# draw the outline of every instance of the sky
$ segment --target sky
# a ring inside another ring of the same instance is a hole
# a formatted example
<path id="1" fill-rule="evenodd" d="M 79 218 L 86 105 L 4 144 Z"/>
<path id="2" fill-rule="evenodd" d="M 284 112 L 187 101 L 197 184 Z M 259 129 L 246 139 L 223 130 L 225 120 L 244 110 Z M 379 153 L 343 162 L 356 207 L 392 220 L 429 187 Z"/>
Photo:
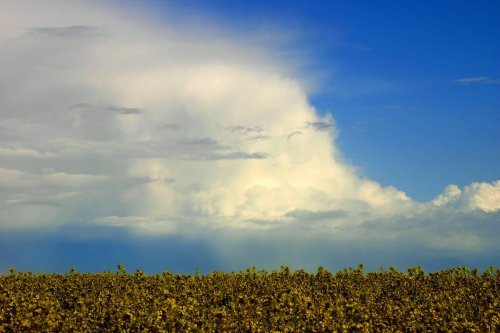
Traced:
<path id="1" fill-rule="evenodd" d="M 420 265 L 428 271 L 466 265 L 472 267 L 500 266 L 500 47 L 499 1 L 314 1 L 8 1 L 0 0 L 0 259 L 0 274 L 13 267 L 20 271 L 67 272 L 71 267 L 88 272 L 114 270 L 121 263 L 130 271 L 187 273 L 243 270 L 249 267 L 272 270 L 284 265 L 313 272 L 320 266 L 334 271 L 363 263 L 369 271 L 392 266 L 401 269 Z"/>

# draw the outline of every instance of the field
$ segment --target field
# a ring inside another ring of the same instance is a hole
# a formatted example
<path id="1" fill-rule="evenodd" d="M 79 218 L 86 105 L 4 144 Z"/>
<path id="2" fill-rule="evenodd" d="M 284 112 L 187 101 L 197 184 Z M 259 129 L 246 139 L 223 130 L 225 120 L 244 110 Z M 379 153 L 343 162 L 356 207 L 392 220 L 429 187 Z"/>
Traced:
<path id="1" fill-rule="evenodd" d="M 280 271 L 258 271 L 252 268 L 236 273 L 215 272 L 207 275 L 178 275 L 167 272 L 155 275 L 147 275 L 138 270 L 129 275 L 120 264 L 118 272 L 105 272 L 97 274 L 79 273 L 73 269 L 65 274 L 35 274 L 28 272 L 17 273 L 12 269 L 9 274 L 0 276 L 0 332 L 397 332 L 500 332 L 500 269 L 490 268 L 483 272 L 462 267 L 426 274 L 418 266 L 403 273 L 392 268 L 375 273 L 364 273 L 361 265 L 356 269 L 346 269 L 333 274 L 320 267 L 314 275 L 301 270 L 293 272 L 284 265 Z"/>

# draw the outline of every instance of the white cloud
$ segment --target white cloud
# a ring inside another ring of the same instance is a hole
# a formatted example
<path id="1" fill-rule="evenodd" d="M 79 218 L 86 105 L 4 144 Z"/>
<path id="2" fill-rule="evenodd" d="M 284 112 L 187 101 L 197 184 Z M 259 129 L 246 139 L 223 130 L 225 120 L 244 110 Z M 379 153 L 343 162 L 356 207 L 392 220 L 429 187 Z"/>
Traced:
<path id="1" fill-rule="evenodd" d="M 458 186 L 456 185 L 449 185 L 449 186 L 445 188 L 444 192 L 437 197 L 437 198 L 433 200 L 433 203 L 438 206 L 441 206 L 445 204 L 449 204 L 451 202 L 455 201 L 461 196 L 462 192 Z"/>
<path id="2" fill-rule="evenodd" d="M 268 50 L 221 33 L 219 38 L 198 39 L 178 31 L 179 27 L 163 26 L 94 2 L 3 3 L 0 13 L 0 70 L 0 114 L 2 121 L 0 136 L 0 229 L 33 228 L 75 223 L 126 228 L 134 232 L 151 235 L 174 233 L 214 235 L 209 230 L 224 230 L 223 234 L 243 229 L 247 231 L 280 230 L 286 235 L 306 232 L 311 245 L 318 234 L 330 236 L 340 240 L 351 237 L 365 239 L 366 226 L 378 221 L 380 226 L 389 229 L 377 230 L 374 239 L 409 237 L 406 230 L 400 233 L 400 221 L 419 221 L 425 218 L 431 226 L 454 207 L 472 214 L 477 210 L 492 214 L 500 209 L 499 182 L 470 184 L 462 190 L 453 185 L 431 203 L 415 203 L 404 192 L 358 176 L 354 167 L 345 163 L 335 143 L 337 133 L 332 115 L 319 116 L 309 102 L 302 82 Z M 422 233 L 423 239 L 438 239 L 438 244 L 451 244 L 463 236 L 451 224 L 449 233 L 433 238 L 431 228 Z M 467 245 L 472 249 L 479 235 Z"/>
<path id="3" fill-rule="evenodd" d="M 465 85 L 476 84 L 481 83 L 496 84 L 500 83 L 500 80 L 496 79 L 492 79 L 488 77 L 484 76 L 479 76 L 477 77 L 469 77 L 457 79 L 454 81 L 457 83 Z"/>
<path id="4" fill-rule="evenodd" d="M 449 185 L 442 194 L 432 201 L 436 206 L 451 206 L 457 209 L 468 211 L 479 209 L 486 212 L 492 212 L 500 210 L 500 181 L 496 181 L 492 183 L 484 183 L 486 182 L 478 183 L 476 182 L 464 187 L 463 191 L 457 185 Z"/>
<path id="5" fill-rule="evenodd" d="M 474 209 L 478 209 L 482 210 L 486 212 L 492 212 L 500 210 L 500 181 L 496 181 L 492 183 L 473 183 L 465 187 L 463 192 L 464 200 L 469 208 Z"/>

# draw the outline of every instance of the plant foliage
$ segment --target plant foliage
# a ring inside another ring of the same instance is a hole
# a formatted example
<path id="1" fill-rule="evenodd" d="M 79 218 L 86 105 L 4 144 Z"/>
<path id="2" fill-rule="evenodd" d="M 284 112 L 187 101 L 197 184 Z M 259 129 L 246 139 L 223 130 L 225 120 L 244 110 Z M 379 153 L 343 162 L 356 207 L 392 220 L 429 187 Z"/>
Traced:
<path id="1" fill-rule="evenodd" d="M 73 269 L 68 274 L 35 274 L 11 270 L 9 274 L 0 276 L 0 332 L 397 332 L 500 332 L 500 272 L 491 268 L 481 274 L 476 270 L 458 268 L 427 274 L 420 267 L 412 268 L 405 273 L 392 269 L 375 273 L 364 273 L 362 265 L 355 269 L 346 269 L 333 274 L 321 267 L 314 275 L 301 270 L 293 272 L 284 265 L 280 271 L 257 271 L 253 268 L 232 274 L 216 272 L 206 275 L 177 275 L 166 272 L 158 275 L 147 275 L 139 270 L 128 275 L 121 264 L 117 273 L 107 272 L 96 274 L 80 273 Z"/>

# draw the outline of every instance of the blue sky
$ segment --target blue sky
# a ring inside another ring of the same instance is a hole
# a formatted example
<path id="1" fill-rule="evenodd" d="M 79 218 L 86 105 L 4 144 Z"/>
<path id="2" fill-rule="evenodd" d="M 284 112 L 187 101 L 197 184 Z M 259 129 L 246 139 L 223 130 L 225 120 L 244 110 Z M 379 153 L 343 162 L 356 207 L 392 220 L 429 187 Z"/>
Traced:
<path id="1" fill-rule="evenodd" d="M 12 265 L 20 270 L 66 271 L 73 266 L 82 271 L 113 270 L 119 262 L 130 269 L 141 268 L 148 272 L 170 271 L 188 273 L 195 269 L 233 271 L 251 266 L 272 269 L 284 264 L 313 271 L 319 265 L 334 270 L 363 263 L 371 270 L 391 266 L 403 268 L 418 265 L 433 270 L 459 265 L 484 267 L 499 264 L 500 210 L 500 84 L 499 3 L 492 1 L 443 1 L 439 2 L 361 1 L 220 1 L 68 2 L 62 1 L 9 3 L 0 1 L 0 172 L 0 273 Z"/>

